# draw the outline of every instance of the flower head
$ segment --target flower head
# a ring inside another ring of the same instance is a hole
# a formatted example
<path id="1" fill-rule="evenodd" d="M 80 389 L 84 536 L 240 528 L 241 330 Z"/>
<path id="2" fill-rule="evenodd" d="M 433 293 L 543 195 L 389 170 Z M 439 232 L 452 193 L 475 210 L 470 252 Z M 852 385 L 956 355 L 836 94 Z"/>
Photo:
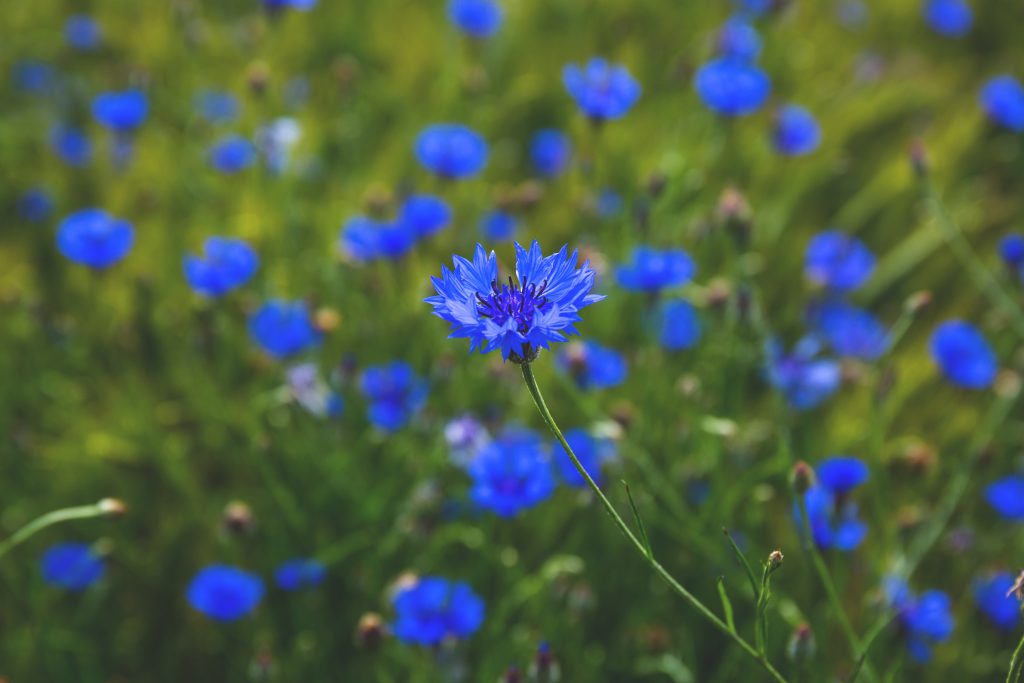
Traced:
<path id="1" fill-rule="evenodd" d="M 491 440 L 490 434 L 485 426 L 471 415 L 463 415 L 448 422 L 444 429 L 444 434 L 450 453 L 450 457 L 453 463 L 461 467 L 466 467 Z"/>
<path id="2" fill-rule="evenodd" d="M 430 171 L 443 178 L 454 179 L 464 179 L 477 175 L 486 165 L 488 154 L 488 145 L 481 135 L 469 127 L 459 124 L 434 124 L 423 130 L 416 140 L 415 153 L 421 164 Z"/>
<path id="3" fill-rule="evenodd" d="M 145 121 L 148 113 L 148 102 L 144 93 L 140 90 L 127 90 L 119 92 L 109 92 L 101 94 L 95 97 L 92 103 L 92 109 L 93 117 L 102 125 L 118 133 L 129 133 L 133 131 Z"/>
<path id="4" fill-rule="evenodd" d="M 428 576 L 419 578 L 412 584 L 401 587 L 392 600 L 396 615 L 392 630 L 396 638 L 405 643 L 427 646 L 438 645 L 447 638 L 467 638 L 479 629 L 484 620 L 484 604 L 480 597 L 474 593 L 468 584 L 439 577 Z"/>
<path id="5" fill-rule="evenodd" d="M 234 174 L 251 166 L 256 159 L 256 148 L 249 140 L 237 135 L 229 135 L 222 138 L 211 147 L 209 153 L 209 162 L 217 170 L 227 174 Z"/>
<path id="6" fill-rule="evenodd" d="M 538 435 L 531 431 L 520 429 L 508 429 L 483 448 L 466 469 L 474 481 L 470 494 L 474 503 L 504 518 L 511 518 L 547 499 L 553 492 L 555 484 L 544 443 Z"/>
<path id="7" fill-rule="evenodd" d="M 256 134 L 256 145 L 262 155 L 267 168 L 273 173 L 280 173 L 286 170 L 290 163 L 293 150 L 300 140 L 302 135 L 302 129 L 297 120 L 291 117 L 279 117 L 260 127 Z"/>
<path id="8" fill-rule="evenodd" d="M 537 132 L 532 139 L 530 147 L 530 157 L 534 167 L 541 175 L 548 177 L 556 177 L 564 173 L 569 164 L 572 154 L 572 147 L 569 137 L 560 131 L 552 129 L 546 129 Z"/>
<path id="9" fill-rule="evenodd" d="M 676 351 L 692 348 L 699 342 L 701 335 L 701 323 L 697 310 L 690 302 L 683 299 L 671 299 L 659 305 L 654 317 L 655 330 L 658 341 L 665 350 Z"/>
<path id="10" fill-rule="evenodd" d="M 318 345 L 322 335 L 314 326 L 306 303 L 302 301 L 289 301 L 274 299 L 266 302 L 254 313 L 250 316 L 248 325 L 250 336 L 268 355 L 279 359 L 300 353 L 308 348 Z"/>
<path id="11" fill-rule="evenodd" d="M 926 0 L 923 9 L 924 17 L 929 26 L 937 33 L 946 37 L 954 38 L 963 36 L 970 30 L 973 20 L 972 10 L 965 0 Z"/>
<path id="12" fill-rule="evenodd" d="M 1006 236 L 1000 241 L 999 248 L 999 252 L 1002 259 L 1006 265 L 1012 272 L 1016 273 L 1022 283 L 1024 283 L 1024 234 L 1015 233 Z"/>
<path id="13" fill-rule="evenodd" d="M 275 584 L 280 588 L 287 591 L 294 591 L 306 588 L 316 587 L 322 583 L 326 575 L 326 567 L 320 562 L 314 559 L 306 558 L 297 558 L 285 562 L 278 567 L 274 573 Z"/>
<path id="14" fill-rule="evenodd" d="M 88 164 L 92 156 L 92 146 L 88 137 L 81 130 L 68 126 L 60 125 L 53 128 L 50 132 L 49 142 L 52 149 L 65 163 L 75 167 L 80 167 Z"/>
<path id="15" fill-rule="evenodd" d="M 767 379 L 774 387 L 782 392 L 790 405 L 799 410 L 809 409 L 815 407 L 834 393 L 839 388 L 841 381 L 841 370 L 837 361 L 830 359 L 816 358 L 820 350 L 820 342 L 812 337 L 806 337 L 798 343 L 791 354 L 786 355 L 780 345 L 772 340 L 767 346 Z"/>
<path id="16" fill-rule="evenodd" d="M 1006 519 L 1013 521 L 1024 521 L 1024 476 L 1008 476 L 993 483 L 988 486 L 985 493 L 986 499 L 996 512 Z"/>
<path id="17" fill-rule="evenodd" d="M 972 584 L 974 598 L 979 608 L 990 620 L 998 628 L 1009 631 L 1015 630 L 1021 624 L 1021 603 L 1012 593 L 1016 578 L 1008 572 L 1000 572 L 989 576 L 977 578 Z"/>
<path id="18" fill-rule="evenodd" d="M 650 292 L 657 292 L 664 288 L 682 285 L 689 281 L 695 274 L 696 268 L 694 261 L 686 252 L 680 249 L 660 250 L 645 246 L 634 247 L 630 262 L 616 268 L 616 277 L 620 285 L 627 290 Z"/>
<path id="19" fill-rule="evenodd" d="M 888 348 L 890 343 L 889 331 L 874 315 L 867 311 L 837 299 L 829 299 L 812 307 L 809 315 L 811 323 L 839 356 L 857 358 L 870 361 L 879 359 Z"/>
<path id="20" fill-rule="evenodd" d="M 936 329 L 931 338 L 930 348 L 932 357 L 946 378 L 955 384 L 968 389 L 983 389 L 993 384 L 998 368 L 998 362 L 994 352 L 982 334 L 972 324 L 959 320 L 951 320 L 942 324 Z"/>
<path id="21" fill-rule="evenodd" d="M 230 123 L 237 118 L 240 106 L 237 98 L 232 93 L 221 91 L 204 91 L 196 98 L 195 107 L 208 123 Z"/>
<path id="22" fill-rule="evenodd" d="M 570 429 L 565 432 L 564 436 L 583 467 L 594 482 L 599 486 L 603 486 L 602 465 L 615 457 L 614 444 L 609 439 L 599 439 L 592 436 L 584 429 Z M 552 445 L 555 463 L 563 481 L 568 485 L 575 488 L 584 488 L 588 485 L 559 442 L 555 440 Z"/>
<path id="23" fill-rule="evenodd" d="M 761 107 L 768 98 L 771 88 L 770 80 L 766 73 L 756 66 L 745 61 L 733 58 L 719 58 L 704 64 L 697 72 L 695 79 L 695 87 L 700 98 L 706 106 L 716 113 L 725 116 L 742 116 L 752 113 Z"/>
<path id="24" fill-rule="evenodd" d="M 865 283 L 875 268 L 876 258 L 867 246 L 859 239 L 836 230 L 828 230 L 818 234 L 809 242 L 805 254 L 805 273 L 808 279 L 835 292 L 847 292 L 857 289 Z"/>
<path id="25" fill-rule="evenodd" d="M 611 120 L 620 118 L 628 112 L 639 98 L 641 91 L 640 85 L 631 75 L 625 66 L 610 63 L 600 57 L 594 57 L 585 65 L 567 64 L 563 70 L 563 82 L 569 94 L 584 114 L 595 121 Z"/>
<path id="26" fill-rule="evenodd" d="M 843 551 L 851 551 L 861 544 L 867 532 L 867 527 L 857 516 L 857 506 L 848 498 L 851 491 L 866 481 L 868 474 L 867 465 L 854 458 L 838 456 L 824 460 L 816 469 L 816 484 L 803 493 L 810 529 L 816 545 L 824 550 L 833 548 Z M 798 524 L 802 524 L 802 513 L 796 505 L 794 511 Z"/>
<path id="27" fill-rule="evenodd" d="M 134 229 L 128 221 L 116 218 L 102 210 L 93 208 L 81 210 L 69 215 L 61 222 L 57 236 L 58 249 L 70 260 L 97 269 L 104 269 L 122 260 L 130 251 L 134 242 Z"/>
<path id="28" fill-rule="evenodd" d="M 73 15 L 66 20 L 64 26 L 64 33 L 65 39 L 70 46 L 80 50 L 92 50 L 98 46 L 102 37 L 102 33 L 98 23 L 91 17 L 87 15 Z"/>
<path id="29" fill-rule="evenodd" d="M 90 545 L 80 542 L 66 542 L 51 546 L 43 555 L 40 566 L 43 579 L 48 584 L 73 591 L 81 591 L 99 580 L 105 571 L 105 563 L 102 557 L 95 552 Z"/>
<path id="30" fill-rule="evenodd" d="M 286 373 L 287 385 L 290 392 L 298 404 L 317 417 L 336 417 L 341 415 L 344 405 L 341 396 L 331 390 L 327 384 L 320 376 L 317 366 L 313 363 L 303 363 L 289 368 Z"/>
<path id="31" fill-rule="evenodd" d="M 927 591 L 919 596 L 914 594 L 902 579 L 894 577 L 888 577 L 885 582 L 885 590 L 888 603 L 897 613 L 897 619 L 911 658 L 920 663 L 927 663 L 931 658 L 931 646 L 950 639 L 954 626 L 954 620 L 950 610 L 950 599 L 944 592 L 935 590 Z"/>
<path id="32" fill-rule="evenodd" d="M 253 610 L 262 599 L 264 592 L 264 584 L 260 577 L 237 568 L 223 565 L 210 565 L 199 571 L 191 581 L 187 590 L 187 599 L 193 608 L 214 620 L 224 622 L 236 621 Z"/>
<path id="33" fill-rule="evenodd" d="M 26 191 L 19 197 L 17 205 L 19 215 L 27 221 L 36 222 L 41 222 L 46 220 L 52 213 L 54 206 L 54 200 L 48 191 L 42 188 L 37 187 Z"/>
<path id="34" fill-rule="evenodd" d="M 716 43 L 717 52 L 722 57 L 750 61 L 755 61 L 761 52 L 762 44 L 760 36 L 755 28 L 744 18 L 740 16 L 734 16 L 728 20 L 718 32 Z"/>
<path id="35" fill-rule="evenodd" d="M 340 243 L 342 253 L 348 258 L 357 262 L 368 262 L 383 259 L 397 260 L 409 252 L 415 244 L 418 236 L 413 225 L 402 221 L 392 222 L 382 222 L 363 216 L 356 216 L 345 223 L 341 230 Z"/>
<path id="36" fill-rule="evenodd" d="M 569 255 L 565 246 L 555 254 L 545 257 L 535 240 L 528 250 L 516 243 L 516 280 L 509 276 L 507 283 L 499 281 L 496 256 L 493 251 L 489 254 L 478 244 L 472 262 L 460 256 L 454 256 L 454 269 L 442 268 L 442 278 L 431 277 L 437 294 L 424 300 L 434 307 L 434 313 L 451 324 L 451 338 L 470 338 L 470 351 L 489 352 L 500 348 L 503 358 L 519 362 L 532 362 L 540 349 L 548 349 L 551 343 L 566 341 L 567 335 L 576 334 L 575 323 L 580 322 L 579 310 L 605 298 L 591 293 L 595 275 L 588 261 L 578 267 L 577 251 Z"/>
<path id="37" fill-rule="evenodd" d="M 404 226 L 414 235 L 418 238 L 425 238 L 434 235 L 447 227 L 452 221 L 452 210 L 443 199 L 432 195 L 419 194 L 407 197 L 399 209 L 398 222 Z"/>
<path id="38" fill-rule="evenodd" d="M 602 346 L 596 342 L 589 340 L 567 344 L 558 354 L 556 360 L 557 367 L 571 375 L 579 387 L 585 389 L 598 389 L 618 386 L 625 380 L 627 373 L 627 364 L 625 358 L 616 350 Z"/>
<path id="39" fill-rule="evenodd" d="M 518 219 L 512 214 L 504 210 L 496 209 L 487 212 L 480 218 L 479 227 L 482 238 L 489 242 L 507 242 L 514 239 L 520 228 Z"/>
<path id="40" fill-rule="evenodd" d="M 480 39 L 487 38 L 495 34 L 500 27 L 503 17 L 503 12 L 500 4 L 495 0 L 450 0 L 448 6 L 448 15 L 453 24 L 470 37 Z"/>
<path id="41" fill-rule="evenodd" d="M 202 257 L 189 253 L 184 259 L 184 268 L 185 276 L 189 284 L 197 293 L 212 297 L 218 297 L 241 286 L 250 280 L 258 268 L 259 260 L 255 250 L 245 242 L 239 239 L 214 236 L 207 239 L 204 244 Z"/>
<path id="42" fill-rule="evenodd" d="M 388 432 L 396 431 L 402 427 L 422 408 L 428 393 L 428 387 L 425 381 L 415 374 L 411 366 L 402 361 L 394 361 L 389 364 L 367 367 L 360 378 L 360 389 L 369 402 L 369 419 L 376 426 Z"/>
<path id="43" fill-rule="evenodd" d="M 56 81 L 57 73 L 53 66 L 44 62 L 33 60 L 20 60 L 13 65 L 11 76 L 13 81 L 23 91 L 35 94 L 45 94 L 51 91 Z"/>
<path id="44" fill-rule="evenodd" d="M 821 141 L 821 128 L 814 116 L 806 109 L 797 105 L 786 105 L 778 110 L 776 115 L 773 142 L 776 150 L 781 154 L 788 156 L 797 156 L 807 154 L 816 150 Z"/>
<path id="45" fill-rule="evenodd" d="M 1024 87 L 1015 77 L 1008 75 L 1000 75 L 989 80 L 982 89 L 979 96 L 981 106 L 992 121 L 1016 133 L 1024 132 Z"/>

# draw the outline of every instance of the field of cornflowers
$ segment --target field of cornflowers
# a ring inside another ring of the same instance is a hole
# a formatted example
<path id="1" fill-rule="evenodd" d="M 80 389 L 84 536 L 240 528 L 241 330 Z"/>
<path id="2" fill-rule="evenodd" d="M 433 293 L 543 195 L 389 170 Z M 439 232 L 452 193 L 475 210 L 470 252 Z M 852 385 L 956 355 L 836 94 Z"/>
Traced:
<path id="1" fill-rule="evenodd" d="M 1019 4 L 976 0 L 745 0 L 683 3 L 652 0 L 168 0 L 38 0 L 5 6 L 0 61 L 0 440 L 0 680 L 10 683 L 333 681 L 492 683 L 1024 681 L 1020 572 L 1024 567 L 1024 203 L 1024 48 Z"/>

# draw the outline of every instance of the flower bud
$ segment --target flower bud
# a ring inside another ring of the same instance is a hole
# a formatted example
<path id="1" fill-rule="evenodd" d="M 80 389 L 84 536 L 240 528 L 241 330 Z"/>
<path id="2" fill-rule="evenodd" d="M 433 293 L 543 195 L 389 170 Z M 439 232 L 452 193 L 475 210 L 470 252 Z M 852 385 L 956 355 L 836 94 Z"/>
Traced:
<path id="1" fill-rule="evenodd" d="M 928 163 L 926 149 L 923 140 L 917 138 L 911 144 L 909 154 L 912 169 L 918 178 L 924 178 L 928 172 Z"/>
<path id="2" fill-rule="evenodd" d="M 119 499 L 113 498 L 103 498 L 97 505 L 101 512 L 108 515 L 118 517 L 123 516 L 127 511 L 127 507 L 125 503 Z"/>
<path id="3" fill-rule="evenodd" d="M 1024 570 L 1017 577 L 1014 583 L 1007 593 L 1007 597 L 1014 595 L 1019 600 L 1024 601 Z"/>
<path id="4" fill-rule="evenodd" d="M 768 557 L 768 568 L 770 572 L 773 572 L 783 565 L 784 556 L 781 550 L 776 549 L 771 552 Z"/>
<path id="5" fill-rule="evenodd" d="M 537 683 L 555 683 L 561 679 L 560 668 L 551 651 L 548 643 L 542 641 L 539 645 L 533 662 L 530 669 L 529 676 L 530 681 Z"/>
<path id="6" fill-rule="evenodd" d="M 335 309 L 328 307 L 321 307 L 315 312 L 314 319 L 314 325 L 320 332 L 330 332 L 338 328 L 341 322 L 341 314 Z"/>
<path id="7" fill-rule="evenodd" d="M 506 671 L 501 678 L 499 683 L 521 683 L 523 679 L 520 670 L 516 666 L 511 666 Z"/>
<path id="8" fill-rule="evenodd" d="M 790 638 L 787 649 L 787 652 L 791 660 L 798 662 L 807 662 L 814 654 L 816 645 L 812 630 L 808 624 L 802 623 L 795 628 Z"/>
<path id="9" fill-rule="evenodd" d="M 251 92 L 255 95 L 259 96 L 264 94 L 270 79 L 269 67 L 263 62 L 256 61 L 249 65 L 246 74 L 246 80 Z"/>
<path id="10" fill-rule="evenodd" d="M 376 649 L 382 642 L 387 635 L 387 631 L 381 617 L 377 613 L 368 612 L 361 616 L 358 623 L 356 633 L 357 644 L 361 647 L 371 651 Z"/>
<path id="11" fill-rule="evenodd" d="M 815 475 L 813 469 L 805 462 L 801 460 L 796 463 L 793 468 L 791 474 L 791 484 L 798 495 L 802 495 L 815 484 Z"/>
<path id="12" fill-rule="evenodd" d="M 913 294 L 906 299 L 904 303 L 904 310 L 910 314 L 915 315 L 932 303 L 933 297 L 931 291 L 923 290 Z"/>
<path id="13" fill-rule="evenodd" d="M 650 197 L 656 199 L 664 192 L 668 182 L 668 177 L 663 171 L 654 171 L 647 179 L 645 186 L 646 191 Z"/>
<path id="14" fill-rule="evenodd" d="M 253 517 L 251 509 L 248 504 L 240 501 L 232 501 L 225 507 L 222 520 L 224 528 L 229 532 L 240 535 L 248 533 L 252 530 L 253 524 Z"/>

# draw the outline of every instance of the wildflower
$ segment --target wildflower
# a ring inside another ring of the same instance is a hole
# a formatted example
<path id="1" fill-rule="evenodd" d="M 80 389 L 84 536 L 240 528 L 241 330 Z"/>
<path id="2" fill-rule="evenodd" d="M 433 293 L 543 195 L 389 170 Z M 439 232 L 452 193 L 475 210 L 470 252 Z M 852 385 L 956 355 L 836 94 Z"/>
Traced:
<path id="1" fill-rule="evenodd" d="M 46 220 L 52 213 L 54 206 L 54 202 L 52 196 L 44 188 L 34 188 L 25 192 L 19 197 L 17 206 L 19 215 L 27 221 L 36 222 L 41 222 Z"/>
<path id="2" fill-rule="evenodd" d="M 263 0 L 263 4 L 268 11 L 272 13 L 287 9 L 294 9 L 300 11 L 308 11 L 312 9 L 316 6 L 318 0 Z"/>
<path id="3" fill-rule="evenodd" d="M 396 614 L 392 630 L 395 637 L 405 643 L 427 646 L 437 645 L 447 638 L 467 638 L 478 630 L 484 620 L 484 604 L 480 597 L 474 593 L 468 584 L 439 577 L 428 576 L 417 579 L 397 592 L 392 601 Z"/>
<path id="4" fill-rule="evenodd" d="M 641 94 L 641 87 L 624 66 L 610 63 L 602 58 L 594 57 L 584 66 L 573 64 L 566 65 L 563 70 L 563 82 L 568 92 L 585 115 L 597 122 L 621 118 L 631 109 Z"/>
<path id="5" fill-rule="evenodd" d="M 99 25 L 92 17 L 85 15 L 73 15 L 66 20 L 64 26 L 64 34 L 66 42 L 71 46 L 80 50 L 93 50 L 99 45 L 102 35 Z"/>
<path id="6" fill-rule="evenodd" d="M 227 174 L 232 174 L 243 170 L 252 165 L 256 158 L 256 150 L 253 144 L 247 140 L 237 135 L 229 135 L 222 138 L 211 147 L 209 153 L 209 162 L 217 170 Z"/>
<path id="7" fill-rule="evenodd" d="M 805 255 L 805 276 L 814 283 L 836 292 L 847 292 L 855 290 L 864 284 L 873 272 L 876 262 L 876 257 L 860 239 L 835 230 L 827 230 L 818 234 L 809 242 Z"/>
<path id="8" fill-rule="evenodd" d="M 289 368 L 286 373 L 287 384 L 291 394 L 301 406 L 315 416 L 320 417 L 336 417 L 341 415 L 344 405 L 340 396 L 331 390 L 326 383 L 320 378 L 319 371 L 316 365 L 312 363 L 304 363 Z"/>
<path id="9" fill-rule="evenodd" d="M 530 157 L 534 167 L 540 175 L 551 178 L 562 175 L 568 167 L 572 153 L 572 146 L 568 136 L 558 130 L 546 129 L 537 132 L 532 139 L 530 147 Z"/>
<path id="10" fill-rule="evenodd" d="M 1000 241 L 999 248 L 1000 255 L 1007 267 L 1018 276 L 1022 283 L 1024 283 L 1024 234 L 1009 234 Z"/>
<path id="11" fill-rule="evenodd" d="M 460 467 L 466 467 L 489 442 L 491 438 L 486 427 L 471 415 L 464 415 L 448 422 L 444 429 L 444 436 L 449 448 L 450 458 L 454 464 Z"/>
<path id="12" fill-rule="evenodd" d="M 839 300 L 829 299 L 814 306 L 810 313 L 811 323 L 840 357 L 852 357 L 870 361 L 879 359 L 889 347 L 890 341 L 888 329 L 873 315 L 869 312 Z"/>
<path id="13" fill-rule="evenodd" d="M 816 483 L 803 494 L 810 530 L 815 543 L 820 549 L 854 550 L 863 540 L 867 531 L 866 525 L 857 518 L 857 506 L 848 499 L 851 491 L 865 482 L 869 476 L 867 466 L 855 458 L 836 456 L 823 461 L 816 469 Z M 794 512 L 798 525 L 802 525 L 803 517 L 799 507 L 795 507 Z"/>
<path id="14" fill-rule="evenodd" d="M 776 115 L 773 142 L 776 150 L 780 153 L 787 156 L 797 156 L 807 154 L 814 151 L 821 143 L 821 129 L 813 115 L 806 109 L 797 105 L 786 105 L 778 110 Z"/>
<path id="15" fill-rule="evenodd" d="M 953 633 L 954 620 L 950 610 L 950 599 L 944 592 L 936 590 L 927 591 L 918 596 L 913 593 L 902 579 L 888 576 L 884 585 L 888 603 L 897 613 L 897 620 L 911 658 L 920 663 L 927 663 L 931 658 L 931 647 L 935 644 L 947 641 Z"/>
<path id="16" fill-rule="evenodd" d="M 368 262 L 385 258 L 393 260 L 400 258 L 410 251 L 415 243 L 417 236 L 412 227 L 403 222 L 381 222 L 362 216 L 357 216 L 346 222 L 341 231 L 340 244 L 342 252 L 345 256 L 357 262 Z"/>
<path id="17" fill-rule="evenodd" d="M 109 92 L 101 94 L 94 98 L 92 104 L 92 112 L 94 117 L 100 124 L 117 133 L 131 133 L 144 122 L 148 114 L 148 102 L 144 93 L 140 90 L 126 90 L 119 92 Z"/>
<path id="18" fill-rule="evenodd" d="M 88 544 L 79 542 L 65 542 L 51 546 L 43 555 L 40 566 L 43 580 L 51 585 L 73 591 L 81 591 L 100 579 L 105 571 L 105 561 Z"/>
<path id="19" fill-rule="evenodd" d="M 425 238 L 434 235 L 450 225 L 452 218 L 452 211 L 445 201 L 438 197 L 431 195 L 421 194 L 408 196 L 399 209 L 398 222 L 406 227 L 418 238 Z"/>
<path id="20" fill-rule="evenodd" d="M 12 72 L 12 79 L 22 91 L 34 94 L 44 94 L 52 89 L 57 76 L 55 69 L 49 64 L 33 60 L 20 60 L 13 65 Z"/>
<path id="21" fill-rule="evenodd" d="M 505 242 L 513 240 L 520 229 L 519 222 L 514 215 L 506 211 L 500 210 L 492 210 L 482 216 L 479 223 L 479 228 L 482 238 L 490 242 Z"/>
<path id="22" fill-rule="evenodd" d="M 192 607 L 210 618 L 222 622 L 231 622 L 239 619 L 252 611 L 260 602 L 264 593 L 264 584 L 260 577 L 234 567 L 214 564 L 206 567 L 198 572 L 192 580 L 187 590 L 187 598 Z"/>
<path id="23" fill-rule="evenodd" d="M 970 389 L 983 389 L 993 384 L 998 368 L 998 362 L 994 352 L 984 337 L 972 324 L 959 320 L 951 320 L 941 324 L 932 335 L 930 346 L 932 357 L 946 378 L 958 386 Z"/>
<path id="24" fill-rule="evenodd" d="M 811 337 L 806 337 L 798 343 L 791 354 L 785 355 L 780 345 L 774 341 L 767 343 L 767 378 L 771 385 L 781 391 L 791 406 L 799 410 L 803 410 L 813 408 L 829 397 L 838 389 L 841 382 L 841 373 L 839 365 L 835 360 L 816 358 L 820 350 L 820 342 Z"/>
<path id="25" fill-rule="evenodd" d="M 270 356 L 279 359 L 297 354 L 320 343 L 321 333 L 314 327 L 307 305 L 302 301 L 289 301 L 273 299 L 266 302 L 254 313 L 250 316 L 248 325 L 250 336 Z"/>
<path id="26" fill-rule="evenodd" d="M 616 277 L 620 285 L 628 290 L 656 293 L 665 288 L 686 284 L 694 276 L 696 269 L 693 259 L 682 249 L 660 250 L 646 246 L 634 247 L 630 262 L 616 268 Z"/>
<path id="27" fill-rule="evenodd" d="M 985 495 L 988 502 L 1003 518 L 1013 521 L 1024 521 L 1024 476 L 1009 476 L 992 483 L 987 487 Z"/>
<path id="28" fill-rule="evenodd" d="M 965 35 L 971 28 L 973 17 L 971 9 L 965 0 L 926 0 L 923 9 L 924 17 L 929 26 L 937 33 L 945 37 L 955 38 Z"/>
<path id="29" fill-rule="evenodd" d="M 92 146 L 87 136 L 77 128 L 60 125 L 51 129 L 49 140 L 51 148 L 66 163 L 75 167 L 80 167 L 88 164 L 92 155 Z"/>
<path id="30" fill-rule="evenodd" d="M 416 375 L 411 366 L 402 361 L 394 361 L 388 364 L 369 367 L 365 369 L 360 380 L 360 389 L 369 401 L 369 420 L 376 426 L 388 432 L 396 431 L 402 427 L 422 408 L 428 393 L 427 383 Z"/>
<path id="31" fill-rule="evenodd" d="M 777 8 L 779 0 L 733 0 L 733 4 L 744 14 L 755 18 L 760 17 Z"/>
<path id="32" fill-rule="evenodd" d="M 356 634 L 357 643 L 361 646 L 369 650 L 373 650 L 377 648 L 388 634 L 387 629 L 380 615 L 372 612 L 367 612 L 362 615 L 357 623 Z"/>
<path id="33" fill-rule="evenodd" d="M 302 132 L 301 127 L 295 119 L 290 117 L 280 117 L 261 127 L 256 134 L 256 145 L 263 156 L 267 169 L 276 174 L 285 171 L 290 164 L 292 151 L 301 138 Z"/>
<path id="34" fill-rule="evenodd" d="M 727 21 L 718 33 L 716 43 L 717 52 L 721 57 L 737 59 L 750 62 L 755 61 L 761 52 L 762 42 L 757 30 L 747 21 L 739 16 L 734 16 Z"/>
<path id="35" fill-rule="evenodd" d="M 655 330 L 658 341 L 663 348 L 670 351 L 676 351 L 692 348 L 699 342 L 701 335 L 701 324 L 696 308 L 688 301 L 681 299 L 671 299 L 660 304 L 654 315 Z"/>
<path id="36" fill-rule="evenodd" d="M 1021 604 L 1013 594 L 1015 579 L 1009 572 L 1001 572 L 985 577 L 980 577 L 973 582 L 973 594 L 978 607 L 990 620 L 996 627 L 1009 631 L 1015 630 L 1021 622 Z"/>
<path id="37" fill-rule="evenodd" d="M 626 380 L 627 366 L 625 358 L 618 351 L 601 345 L 593 341 L 588 340 L 580 342 L 572 342 L 560 351 L 555 359 L 557 367 L 571 375 L 581 389 L 600 389 L 618 386 Z"/>
<path id="38" fill-rule="evenodd" d="M 285 591 L 295 591 L 300 589 L 316 587 L 322 583 L 326 575 L 326 569 L 324 565 L 315 559 L 305 558 L 296 558 L 283 563 L 274 571 L 274 579 L 277 586 Z"/>
<path id="39" fill-rule="evenodd" d="M 196 101 L 196 108 L 206 121 L 212 124 L 233 122 L 237 118 L 240 106 L 236 97 L 229 92 L 217 91 L 205 91 L 199 95 Z"/>
<path id="40" fill-rule="evenodd" d="M 979 98 L 981 105 L 985 112 L 992 121 L 1016 133 L 1024 132 L 1024 88 L 1017 79 L 1009 75 L 1001 75 L 988 80 L 980 92 Z"/>
<path id="41" fill-rule="evenodd" d="M 595 210 L 598 217 L 606 219 L 611 218 L 621 213 L 623 206 L 623 200 L 620 194 L 611 188 L 604 188 L 598 194 L 595 203 Z"/>
<path id="42" fill-rule="evenodd" d="M 769 96 L 771 87 L 770 80 L 766 73 L 754 65 L 741 60 L 729 58 L 719 58 L 704 64 L 697 72 L 695 79 L 695 87 L 702 102 L 715 113 L 725 116 L 742 116 L 752 113 L 761 107 Z"/>
<path id="43" fill-rule="evenodd" d="M 474 482 L 469 495 L 475 504 L 491 511 L 503 518 L 511 518 L 547 499 L 553 492 L 555 484 L 543 442 L 536 433 L 522 429 L 508 429 L 482 449 L 466 469 Z"/>
<path id="44" fill-rule="evenodd" d="M 486 165 L 488 154 L 488 145 L 481 135 L 469 127 L 459 124 L 434 124 L 424 129 L 417 138 L 414 150 L 419 161 L 425 168 L 443 178 L 450 179 L 464 179 L 477 175 Z"/>
<path id="45" fill-rule="evenodd" d="M 130 251 L 134 242 L 134 229 L 129 222 L 114 217 L 103 210 L 92 208 L 78 211 L 69 215 L 61 222 L 57 236 L 58 249 L 70 260 L 97 269 L 104 269 L 122 260 Z"/>
<path id="46" fill-rule="evenodd" d="M 603 464 L 614 458 L 614 446 L 610 440 L 594 438 L 585 429 L 570 429 L 565 432 L 564 436 L 583 467 L 598 486 L 603 486 L 603 478 L 601 468 Z M 586 488 L 587 484 L 561 445 L 556 440 L 552 445 L 555 463 L 563 481 L 569 486 L 577 488 Z"/>
<path id="47" fill-rule="evenodd" d="M 500 27 L 503 17 L 503 12 L 499 3 L 495 0 L 450 0 L 448 6 L 448 15 L 451 22 L 467 35 L 473 38 L 480 39 L 488 38 L 496 33 Z"/>
<path id="48" fill-rule="evenodd" d="M 187 254 L 184 259 L 184 272 L 188 283 L 197 293 L 212 297 L 219 297 L 243 285 L 251 279 L 259 266 L 259 259 L 254 249 L 242 240 L 215 236 L 207 239 L 204 243 L 202 257 L 194 254 Z"/>

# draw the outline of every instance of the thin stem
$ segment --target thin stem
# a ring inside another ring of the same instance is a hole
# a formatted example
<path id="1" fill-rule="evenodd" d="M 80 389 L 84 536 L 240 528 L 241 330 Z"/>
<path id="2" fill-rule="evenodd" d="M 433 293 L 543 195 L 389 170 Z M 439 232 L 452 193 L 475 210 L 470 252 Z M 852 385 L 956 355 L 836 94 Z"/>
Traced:
<path id="1" fill-rule="evenodd" d="M 635 535 L 575 455 L 548 409 L 538 386 L 530 363 L 524 363 L 520 366 L 526 384 L 541 416 L 569 457 L 576 469 L 623 534 L 632 545 L 635 550 L 661 579 L 721 632 L 731 639 L 750 656 L 758 662 L 777 683 L 787 683 L 786 679 L 776 670 L 766 658 L 734 631 L 721 619 L 685 588 L 658 562 L 648 554 L 644 545 Z"/>
<path id="2" fill-rule="evenodd" d="M 9 537 L 0 543 L 0 558 L 19 545 L 40 531 L 50 526 L 63 522 L 112 515 L 118 508 L 113 508 L 111 501 L 105 500 L 95 504 L 59 509 L 42 515 L 26 524 Z"/>
<path id="3" fill-rule="evenodd" d="M 1024 678 L 1024 637 L 1022 637 L 1012 657 L 1006 681 L 1006 683 L 1021 683 Z"/>

